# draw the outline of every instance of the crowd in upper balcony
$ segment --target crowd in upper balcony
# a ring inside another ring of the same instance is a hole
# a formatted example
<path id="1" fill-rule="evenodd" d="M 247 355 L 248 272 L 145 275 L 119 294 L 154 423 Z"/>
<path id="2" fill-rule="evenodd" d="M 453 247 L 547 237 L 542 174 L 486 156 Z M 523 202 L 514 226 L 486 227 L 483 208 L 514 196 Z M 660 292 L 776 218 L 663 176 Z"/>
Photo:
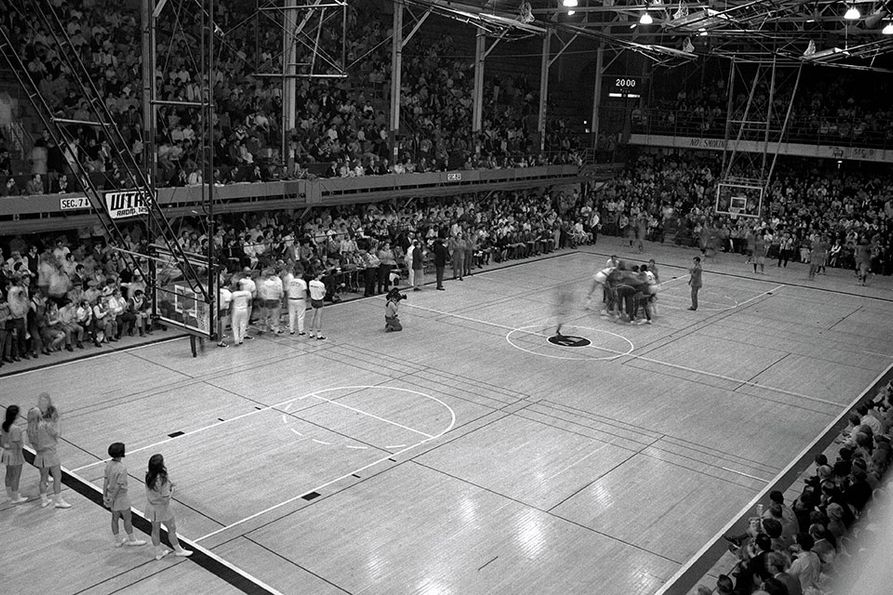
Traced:
<path id="1" fill-rule="evenodd" d="M 239 3 L 220 3 L 215 19 L 220 28 L 213 82 L 215 108 L 215 180 L 220 183 L 311 176 L 348 176 L 581 162 L 563 122 L 550 123 L 541 152 L 535 118 L 536 95 L 522 77 L 492 76 L 485 81 L 485 120 L 479 134 L 471 132 L 472 51 L 446 34 L 433 42 L 415 40 L 406 48 L 401 99 L 404 124 L 395 140 L 396 156 L 388 138 L 389 27 L 384 15 L 365 3 L 350 4 L 346 26 L 348 78 L 297 78 L 295 128 L 286 131 L 286 155 L 282 154 L 282 117 L 281 76 L 259 76 L 280 71 L 281 29 L 265 14 L 258 25 L 246 25 L 255 6 Z M 76 3 L 54 3 L 75 54 L 84 64 L 131 152 L 140 160 L 146 145 L 143 132 L 139 15 L 117 1 L 87 0 Z M 27 8 L 2 0 L 0 7 L 27 69 L 54 116 L 75 120 L 94 120 L 87 97 L 60 52 L 69 50 L 38 17 L 25 12 Z M 94 125 L 69 124 L 75 141 L 58 147 L 49 135 L 34 140 L 30 173 L 42 175 L 38 183 L 48 192 L 72 190 L 71 166 L 76 156 L 107 188 L 125 184 L 126 169 L 114 147 Z M 157 29 L 156 90 L 159 101 L 201 102 L 203 83 L 196 61 L 199 12 L 170 9 L 162 12 Z M 192 106 L 160 105 L 157 112 L 158 181 L 162 185 L 190 185 L 203 181 L 198 151 L 203 128 L 200 109 Z M 320 46 L 328 56 L 341 55 L 341 30 L 328 23 L 319 36 Z M 20 177 L 0 190 L 5 195 L 27 193 L 26 182 Z M 0 156 L 0 177 L 28 173 L 5 166 Z M 313 59 L 298 43 L 298 61 Z M 330 64 L 315 72 L 335 73 Z"/>
<path id="2" fill-rule="evenodd" d="M 790 105 L 788 136 L 793 141 L 875 147 L 890 146 L 893 141 L 893 106 L 888 100 L 893 84 L 889 77 L 816 67 L 804 72 L 794 93 L 794 71 L 780 69 L 776 79 L 771 116 L 774 130 L 781 129 Z M 728 104 L 728 75 L 696 77 L 679 89 L 653 83 L 653 94 L 632 110 L 631 117 L 634 132 L 649 130 L 659 133 L 721 137 L 725 133 Z M 769 76 L 758 77 L 754 90 L 754 74 L 736 78 L 732 102 L 733 114 L 743 117 L 746 106 L 750 103 L 747 120 L 765 123 L 770 93 Z"/>

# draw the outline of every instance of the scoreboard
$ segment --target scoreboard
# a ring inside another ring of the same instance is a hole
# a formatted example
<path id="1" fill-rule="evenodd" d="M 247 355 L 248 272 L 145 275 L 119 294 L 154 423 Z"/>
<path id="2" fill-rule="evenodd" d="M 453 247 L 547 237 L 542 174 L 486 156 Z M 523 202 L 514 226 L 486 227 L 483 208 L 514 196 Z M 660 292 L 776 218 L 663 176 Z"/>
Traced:
<path id="1" fill-rule="evenodd" d="M 629 75 L 612 75 L 604 74 L 604 85 L 607 89 L 608 97 L 615 98 L 638 98 L 641 96 L 644 80 L 642 77 Z"/>

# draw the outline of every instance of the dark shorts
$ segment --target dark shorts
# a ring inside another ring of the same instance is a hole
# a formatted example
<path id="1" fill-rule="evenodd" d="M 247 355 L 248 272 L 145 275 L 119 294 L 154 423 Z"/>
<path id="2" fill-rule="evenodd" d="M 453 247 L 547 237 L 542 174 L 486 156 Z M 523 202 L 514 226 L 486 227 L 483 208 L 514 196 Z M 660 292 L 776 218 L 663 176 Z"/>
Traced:
<path id="1" fill-rule="evenodd" d="M 264 307 L 270 309 L 278 307 L 281 305 L 281 300 L 271 299 L 267 300 L 263 300 L 263 303 L 262 301 Z"/>
<path id="2" fill-rule="evenodd" d="M 319 300 L 311 299 L 311 304 L 312 308 L 317 309 L 319 309 L 323 307 L 323 300 Z"/>

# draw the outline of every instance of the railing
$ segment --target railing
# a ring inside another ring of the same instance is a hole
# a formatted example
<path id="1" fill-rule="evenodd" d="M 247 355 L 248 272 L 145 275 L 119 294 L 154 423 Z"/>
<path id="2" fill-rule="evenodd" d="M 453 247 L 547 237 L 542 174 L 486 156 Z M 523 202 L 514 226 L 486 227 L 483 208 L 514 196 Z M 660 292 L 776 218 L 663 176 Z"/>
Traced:
<path id="1" fill-rule="evenodd" d="M 886 129 L 871 129 L 863 124 L 859 117 L 843 118 L 823 118 L 821 124 L 817 126 L 809 118 L 793 116 L 782 142 L 832 146 L 859 147 L 879 149 L 893 149 L 893 123 L 884 117 L 876 118 Z M 715 116 L 697 114 L 691 111 L 681 111 L 666 109 L 629 110 L 621 108 L 604 107 L 601 116 L 625 120 L 631 133 L 657 135 L 721 139 L 725 137 L 726 112 Z M 766 132 L 754 129 L 745 135 L 745 140 L 762 140 Z M 780 124 L 775 121 L 770 130 L 770 141 L 776 141 Z"/>

